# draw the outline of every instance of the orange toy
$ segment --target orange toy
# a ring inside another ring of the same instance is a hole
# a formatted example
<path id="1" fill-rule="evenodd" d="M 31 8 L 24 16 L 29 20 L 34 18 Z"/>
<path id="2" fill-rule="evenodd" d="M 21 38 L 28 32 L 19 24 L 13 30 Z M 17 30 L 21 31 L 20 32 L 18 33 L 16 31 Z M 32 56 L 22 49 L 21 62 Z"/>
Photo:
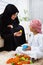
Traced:
<path id="1" fill-rule="evenodd" d="M 23 55 L 24 58 L 28 58 L 28 60 L 30 60 L 30 56 L 26 55 Z"/>
<path id="2" fill-rule="evenodd" d="M 12 58 L 7 61 L 7 64 L 12 63 L 18 63 L 19 61 L 19 57 L 14 57 L 16 58 Z"/>
<path id="3" fill-rule="evenodd" d="M 15 53 L 15 58 L 12 58 L 10 59 L 6 62 L 7 64 L 14 63 L 14 65 L 19 65 L 26 64 L 30 64 L 30 56 L 24 54 L 20 55 L 17 55 L 17 57 Z"/>
<path id="4" fill-rule="evenodd" d="M 28 61 L 22 61 L 17 63 L 17 65 L 29 64 L 30 64 L 30 60 Z"/>

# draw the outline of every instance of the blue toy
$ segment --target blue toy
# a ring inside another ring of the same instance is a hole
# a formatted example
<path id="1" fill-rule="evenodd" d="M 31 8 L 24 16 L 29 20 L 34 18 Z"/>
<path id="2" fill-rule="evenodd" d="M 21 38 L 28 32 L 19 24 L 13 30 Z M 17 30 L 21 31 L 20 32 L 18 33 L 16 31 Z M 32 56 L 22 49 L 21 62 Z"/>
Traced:
<path id="1" fill-rule="evenodd" d="M 26 50 L 24 49 L 28 48 L 28 45 L 23 45 L 22 48 L 22 50 Z"/>

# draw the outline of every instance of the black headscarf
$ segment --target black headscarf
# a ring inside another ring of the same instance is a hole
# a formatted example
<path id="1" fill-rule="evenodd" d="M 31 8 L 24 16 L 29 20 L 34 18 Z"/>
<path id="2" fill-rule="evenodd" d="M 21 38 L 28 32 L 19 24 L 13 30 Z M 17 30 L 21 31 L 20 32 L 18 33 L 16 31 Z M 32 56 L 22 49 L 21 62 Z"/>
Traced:
<path id="1" fill-rule="evenodd" d="M 15 5 L 11 4 L 8 4 L 5 9 L 2 15 L 2 21 L 3 25 L 6 25 L 14 23 L 16 25 L 20 24 L 19 23 L 19 20 L 17 16 L 15 20 L 11 20 L 11 18 L 12 14 L 19 13 L 19 12 Z"/>

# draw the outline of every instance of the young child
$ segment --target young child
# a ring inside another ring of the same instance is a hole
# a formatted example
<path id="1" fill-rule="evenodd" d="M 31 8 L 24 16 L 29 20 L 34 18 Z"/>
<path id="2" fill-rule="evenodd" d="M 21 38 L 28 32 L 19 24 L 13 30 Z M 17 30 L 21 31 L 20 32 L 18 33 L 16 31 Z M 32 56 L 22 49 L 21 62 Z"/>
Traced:
<path id="1" fill-rule="evenodd" d="M 41 22 L 38 20 L 32 20 L 30 23 L 30 30 L 33 34 L 34 35 L 30 35 L 29 42 L 28 44 L 24 44 L 20 47 L 17 47 L 16 51 L 19 53 L 21 53 L 28 54 L 31 58 L 38 59 L 43 57 L 43 35 L 41 30 L 42 26 Z"/>

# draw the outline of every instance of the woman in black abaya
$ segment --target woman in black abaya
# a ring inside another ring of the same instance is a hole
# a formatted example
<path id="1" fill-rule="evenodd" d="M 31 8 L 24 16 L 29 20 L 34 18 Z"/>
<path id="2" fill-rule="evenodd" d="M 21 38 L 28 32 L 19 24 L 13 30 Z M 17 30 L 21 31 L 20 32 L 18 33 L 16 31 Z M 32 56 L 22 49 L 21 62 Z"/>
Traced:
<path id="1" fill-rule="evenodd" d="M 2 24 L 1 29 L 1 36 L 4 40 L 4 46 L 3 50 L 9 51 L 14 50 L 18 47 L 16 46 L 19 46 L 25 43 L 26 43 L 25 32 L 24 34 L 24 29 L 20 24 L 19 26 L 19 21 L 18 16 L 17 16 L 19 12 L 15 5 L 11 4 L 8 4 L 5 9 L 2 15 L 1 16 L 1 20 Z"/>

